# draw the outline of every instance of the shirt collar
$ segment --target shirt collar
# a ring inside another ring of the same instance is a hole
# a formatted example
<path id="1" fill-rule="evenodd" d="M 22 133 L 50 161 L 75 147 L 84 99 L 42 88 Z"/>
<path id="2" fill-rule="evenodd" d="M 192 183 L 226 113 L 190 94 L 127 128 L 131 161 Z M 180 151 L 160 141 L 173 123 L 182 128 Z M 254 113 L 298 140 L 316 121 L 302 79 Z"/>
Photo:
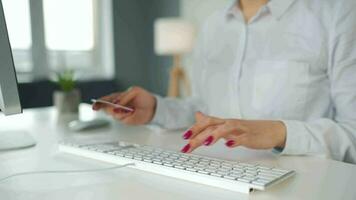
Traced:
<path id="1" fill-rule="evenodd" d="M 267 5 L 271 12 L 272 16 L 273 16 L 277 19 L 280 19 L 284 13 L 285 13 L 295 0 L 270 0 L 270 1 Z"/>
<path id="2" fill-rule="evenodd" d="M 227 17 L 229 18 L 234 16 L 238 10 L 237 9 L 236 5 L 238 4 L 239 0 L 235 0 L 231 1 L 225 9 L 226 18 Z"/>
<path id="3" fill-rule="evenodd" d="M 270 0 L 267 5 L 268 9 L 269 8 L 272 15 L 273 16 L 277 19 L 279 19 L 287 10 L 292 4 L 295 0 Z M 233 16 L 236 14 L 237 8 L 236 6 L 239 2 L 239 0 L 233 0 L 225 9 L 226 16 L 229 17 Z"/>

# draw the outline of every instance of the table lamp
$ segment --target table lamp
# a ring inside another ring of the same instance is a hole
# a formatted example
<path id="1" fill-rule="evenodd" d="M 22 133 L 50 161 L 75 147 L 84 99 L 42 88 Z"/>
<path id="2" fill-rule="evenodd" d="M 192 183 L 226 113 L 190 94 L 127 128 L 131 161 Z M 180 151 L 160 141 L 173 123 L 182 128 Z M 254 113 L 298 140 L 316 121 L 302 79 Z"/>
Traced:
<path id="1" fill-rule="evenodd" d="M 154 45 L 155 51 L 157 55 L 166 55 L 173 56 L 173 65 L 170 71 L 170 76 L 169 85 L 168 89 L 167 96 L 172 97 L 177 97 L 181 96 L 182 89 L 184 89 L 186 94 L 190 96 L 190 86 L 188 78 L 181 64 L 181 59 L 182 55 L 191 51 L 193 46 L 195 31 L 194 26 L 190 23 L 179 18 L 160 18 L 155 21 L 154 28 Z M 181 88 L 180 85 L 184 85 L 184 88 Z"/>

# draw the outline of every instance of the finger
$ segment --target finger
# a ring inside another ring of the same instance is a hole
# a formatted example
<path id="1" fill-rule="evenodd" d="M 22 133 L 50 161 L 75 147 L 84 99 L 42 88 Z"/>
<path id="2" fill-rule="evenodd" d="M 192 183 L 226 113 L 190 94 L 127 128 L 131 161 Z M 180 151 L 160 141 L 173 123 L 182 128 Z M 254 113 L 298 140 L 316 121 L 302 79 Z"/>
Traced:
<path id="1" fill-rule="evenodd" d="M 196 123 L 187 131 L 183 134 L 183 138 L 186 139 L 192 139 L 196 137 L 201 132 L 210 126 L 214 126 L 220 124 L 224 122 L 224 120 L 218 118 L 207 116 L 200 112 L 197 112 L 196 115 Z"/>
<path id="2" fill-rule="evenodd" d="M 124 124 L 130 125 L 134 125 L 135 124 L 134 119 L 134 118 L 127 116 L 129 117 L 125 117 L 125 118 L 121 120 Z"/>
<path id="3" fill-rule="evenodd" d="M 206 140 L 214 129 L 216 129 L 216 127 L 209 127 L 203 131 L 197 136 L 193 139 L 190 140 L 188 144 L 184 147 L 182 148 L 181 152 L 185 153 L 189 153 L 193 151 L 197 148 L 203 145 Z"/>
<path id="4" fill-rule="evenodd" d="M 228 121 L 212 132 L 211 135 L 207 140 L 208 145 L 212 145 L 216 143 L 219 139 L 233 136 L 238 136 L 247 132 L 246 128 L 242 125 L 240 124 L 238 120 L 234 120 L 232 121 Z"/>
<path id="5" fill-rule="evenodd" d="M 226 146 L 230 148 L 234 148 L 240 146 L 248 146 L 248 144 L 250 140 L 250 138 L 248 134 L 242 134 L 238 136 L 234 136 L 234 138 L 232 139 L 227 140 L 225 144 Z"/>
<path id="6" fill-rule="evenodd" d="M 134 113 L 130 112 L 129 112 L 125 110 L 121 109 L 122 110 L 118 109 L 114 109 L 114 115 L 113 113 L 114 118 L 115 118 L 120 121 L 122 121 L 129 116 L 130 116 Z"/>
<path id="7" fill-rule="evenodd" d="M 124 123 L 130 125 L 139 125 L 139 123 L 137 123 L 137 116 L 136 116 L 132 114 L 128 115 L 130 116 L 125 117 L 122 121 Z"/>
<path id="8" fill-rule="evenodd" d="M 233 140 L 237 137 L 234 135 L 227 135 L 222 138 L 226 141 L 224 142 L 231 140 Z"/>
<path id="9" fill-rule="evenodd" d="M 126 105 L 136 97 L 139 91 L 137 90 L 140 90 L 135 88 L 137 87 L 132 87 L 134 88 L 130 89 L 122 94 L 121 99 L 120 97 L 120 101 L 119 103 L 124 106 Z"/>
<path id="10" fill-rule="evenodd" d="M 131 112 L 127 110 L 122 108 L 116 107 L 114 107 L 110 105 L 104 105 L 103 108 L 108 113 L 126 113 Z M 112 103 L 116 104 L 120 104 L 120 100 L 124 94 L 125 93 L 121 93 L 117 95 L 117 96 L 112 99 L 111 98 Z"/>

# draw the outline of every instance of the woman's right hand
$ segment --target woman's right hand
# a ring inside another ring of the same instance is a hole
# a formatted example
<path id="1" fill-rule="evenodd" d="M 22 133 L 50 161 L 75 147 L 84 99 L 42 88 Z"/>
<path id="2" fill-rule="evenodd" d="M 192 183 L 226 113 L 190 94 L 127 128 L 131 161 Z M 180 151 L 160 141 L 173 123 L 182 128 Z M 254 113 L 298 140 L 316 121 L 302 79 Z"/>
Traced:
<path id="1" fill-rule="evenodd" d="M 127 91 L 119 93 L 115 93 L 105 96 L 100 99 L 124 106 L 129 107 L 133 109 L 132 113 L 119 108 L 114 108 L 110 106 L 100 103 L 93 103 L 93 110 L 97 111 L 102 109 L 107 113 L 113 116 L 113 117 L 126 124 L 135 125 L 145 124 L 150 122 L 152 120 L 155 113 L 156 105 L 156 98 L 152 94 L 140 87 L 130 87 Z"/>

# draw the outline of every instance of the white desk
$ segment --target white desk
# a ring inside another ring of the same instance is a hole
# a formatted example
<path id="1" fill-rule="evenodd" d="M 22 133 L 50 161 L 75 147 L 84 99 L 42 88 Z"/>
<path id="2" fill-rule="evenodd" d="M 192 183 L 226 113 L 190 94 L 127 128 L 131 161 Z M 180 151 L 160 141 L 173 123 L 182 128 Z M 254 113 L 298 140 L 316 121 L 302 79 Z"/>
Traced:
<path id="1" fill-rule="evenodd" d="M 55 199 L 76 199 L 81 200 L 108 199 L 119 200 L 128 199 L 132 200 L 137 199 L 153 200 L 162 199 L 215 199 L 223 200 L 228 199 L 313 199 L 356 199 L 356 166 L 335 161 L 312 157 L 278 157 L 267 151 L 255 151 L 243 149 L 227 149 L 221 143 L 212 147 L 203 147 L 194 153 L 229 159 L 275 166 L 296 170 L 297 175 L 291 179 L 265 192 L 255 192 L 248 196 L 207 186 L 192 183 L 126 168 L 111 171 L 92 173 L 49 175 L 33 175 L 14 178 L 0 184 L 0 200 L 24 199 L 28 200 Z M 29 131 L 36 139 L 38 143 L 35 148 L 6 152 L 0 152 L 0 177 L 19 172 L 39 170 L 87 169 L 111 166 L 94 160 L 58 153 L 56 149 L 58 140 L 66 139 L 89 140 L 121 140 L 143 144 L 148 144 L 178 150 L 183 146 L 184 142 L 181 138 L 181 132 L 156 132 L 144 127 L 128 127 L 113 121 L 110 127 L 88 132 L 78 133 L 71 132 L 57 119 L 56 112 L 50 108 L 25 110 L 22 115 L 8 117 L 0 116 L 0 130 L 15 130 L 24 129 Z M 95 115 L 88 106 L 82 106 L 81 111 L 81 118 L 90 118 Z"/>

